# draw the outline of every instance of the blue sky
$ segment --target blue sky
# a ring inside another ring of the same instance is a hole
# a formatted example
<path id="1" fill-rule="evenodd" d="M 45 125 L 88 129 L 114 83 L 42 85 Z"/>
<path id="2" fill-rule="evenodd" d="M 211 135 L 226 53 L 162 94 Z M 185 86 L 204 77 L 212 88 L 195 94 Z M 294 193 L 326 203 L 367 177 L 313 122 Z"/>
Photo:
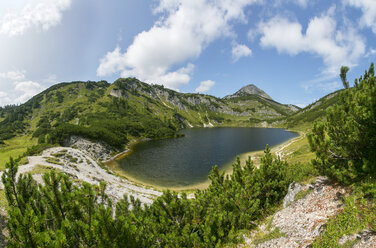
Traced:
<path id="1" fill-rule="evenodd" d="M 319 0 L 167 0 L 53 0 L 5 0 L 0 2 L 0 105 L 22 103 L 34 95 L 56 83 L 83 80 L 105 80 L 112 82 L 120 77 L 136 77 L 145 82 L 161 84 L 181 92 L 198 92 L 221 97 L 234 92 L 243 86 L 252 83 L 264 90 L 274 99 L 280 102 L 304 106 L 335 90 L 342 87 L 338 74 L 341 64 L 351 67 L 348 77 L 351 82 L 362 74 L 376 58 L 376 0 L 339 0 L 335 1 Z"/>

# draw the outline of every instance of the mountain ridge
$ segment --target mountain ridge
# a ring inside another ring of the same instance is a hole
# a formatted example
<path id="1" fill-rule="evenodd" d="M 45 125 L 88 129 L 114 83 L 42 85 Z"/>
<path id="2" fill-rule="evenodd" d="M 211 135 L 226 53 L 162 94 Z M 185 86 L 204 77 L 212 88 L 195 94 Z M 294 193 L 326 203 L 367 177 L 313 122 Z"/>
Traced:
<path id="1" fill-rule="evenodd" d="M 273 100 L 268 94 L 261 89 L 256 86 L 257 85 L 251 84 L 247 84 L 249 85 L 244 86 L 233 94 L 225 96 L 224 99 L 228 99 L 231 98 L 244 96 L 251 95 L 257 95 L 265 98 L 271 100 Z"/>
<path id="2" fill-rule="evenodd" d="M 213 96 L 193 93 L 181 93 L 164 87 L 160 85 L 152 85 L 142 82 L 135 78 L 120 78 L 111 84 L 105 81 L 94 82 L 90 81 L 85 82 L 79 81 L 56 84 L 35 96 L 25 103 L 7 110 L 0 111 L 4 117 L 0 124 L 0 140 L 5 140 L 25 132 L 30 133 L 42 143 L 46 142 L 63 143 L 69 136 L 78 135 L 95 140 L 102 139 L 111 145 L 119 148 L 130 140 L 136 137 L 157 138 L 176 136 L 177 131 L 182 128 L 214 126 L 251 126 L 258 127 L 273 126 L 273 120 L 287 117 L 297 110 L 291 107 L 255 94 L 250 94 L 226 99 Z"/>

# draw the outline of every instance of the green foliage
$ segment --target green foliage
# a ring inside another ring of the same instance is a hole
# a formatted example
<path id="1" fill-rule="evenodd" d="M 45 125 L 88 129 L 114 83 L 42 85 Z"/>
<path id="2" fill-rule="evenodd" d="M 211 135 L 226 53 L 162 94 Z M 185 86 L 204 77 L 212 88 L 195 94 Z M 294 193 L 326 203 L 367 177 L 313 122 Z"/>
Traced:
<path id="1" fill-rule="evenodd" d="M 340 77 L 342 82 L 345 89 L 348 89 L 349 87 L 349 82 L 348 82 L 346 77 L 348 70 L 349 72 L 349 67 L 345 66 L 342 66 L 340 70 Z"/>
<path id="2" fill-rule="evenodd" d="M 305 198 L 305 196 L 306 196 L 313 191 L 313 190 L 309 188 L 309 189 L 306 190 L 302 190 L 297 193 L 294 198 L 294 201 L 297 201 L 301 199 Z"/>
<path id="3" fill-rule="evenodd" d="M 273 231 L 269 232 L 268 233 L 264 235 L 260 235 L 260 236 L 255 238 L 252 243 L 253 244 L 257 246 L 258 245 L 270 240 L 286 236 L 286 234 L 282 233 L 279 228 L 280 227 L 275 227 Z"/>
<path id="4" fill-rule="evenodd" d="M 48 157 L 46 158 L 46 162 L 59 165 L 63 165 L 64 164 L 60 162 L 58 158 Z"/>
<path id="5" fill-rule="evenodd" d="M 54 147 L 54 145 L 42 143 L 43 144 L 38 144 L 33 146 L 29 148 L 27 148 L 27 150 L 22 156 L 22 157 L 29 156 L 37 155 L 41 154 L 43 150 L 53 147 Z"/>
<path id="6" fill-rule="evenodd" d="M 289 181 L 294 181 L 296 182 L 305 181 L 313 177 L 318 176 L 319 176 L 319 174 L 316 168 L 310 163 L 302 163 L 292 164 L 288 163 L 286 164 L 287 170 L 287 174 L 286 176 Z"/>
<path id="7" fill-rule="evenodd" d="M 313 122 L 320 120 L 324 120 L 326 117 L 327 109 L 339 102 L 340 91 L 336 91 L 324 97 L 317 101 L 298 111 L 294 115 L 288 116 L 285 120 L 288 128 L 293 128 L 299 125 L 307 125 L 311 128 Z"/>
<path id="8" fill-rule="evenodd" d="M 0 123 L 0 141 L 6 140 L 15 137 L 18 133 L 22 133 L 24 131 L 25 127 L 24 123 L 23 122 L 24 119 L 28 114 L 31 108 L 30 106 L 26 105 L 17 106 L 15 105 L 9 105 L 2 108 L 1 115 L 2 115 L 4 119 Z"/>
<path id="9" fill-rule="evenodd" d="M 154 109 L 161 103 L 149 97 L 143 97 L 139 103 L 139 99 L 132 99 L 132 104 L 128 98 L 122 97 L 120 98 L 109 95 L 105 95 L 105 90 L 109 85 L 105 82 L 81 82 L 65 83 L 54 86 L 44 92 L 45 100 L 43 103 L 47 110 L 43 111 L 36 125 L 36 128 L 32 136 L 38 138 L 38 143 L 54 143 L 63 145 L 70 136 L 75 135 L 84 137 L 94 141 L 103 141 L 117 149 L 121 149 L 128 141 L 129 137 L 165 138 L 177 136 L 177 132 L 182 125 L 184 117 L 177 112 L 165 113 L 169 118 L 161 118 L 155 114 Z M 139 93 L 135 93 L 139 87 L 146 91 L 150 91 L 152 86 L 142 83 L 135 79 L 127 78 L 129 79 L 119 79 L 114 84 L 114 89 L 121 91 L 124 96 L 130 95 L 129 92 L 140 97 Z M 63 102 L 69 105 L 60 107 L 58 112 L 53 107 Z M 76 100 L 79 95 L 81 100 Z M 84 94 L 87 98 L 82 97 Z"/>
<path id="10" fill-rule="evenodd" d="M 228 102 L 237 103 L 243 101 L 255 101 L 261 103 L 264 108 L 268 108 L 274 111 L 283 116 L 288 116 L 292 114 L 293 112 L 290 108 L 285 105 L 283 105 L 271 99 L 267 99 L 257 95 L 247 95 L 245 96 L 241 96 L 233 98 L 231 98 L 227 100 Z M 232 109 L 237 112 L 243 112 L 240 107 L 236 107 Z M 257 111 L 256 110 L 253 105 L 249 110 L 253 112 Z"/>
<path id="11" fill-rule="evenodd" d="M 107 123 L 103 123 L 104 126 L 96 126 L 86 127 L 65 123 L 61 124 L 51 131 L 50 136 L 52 143 L 57 143 L 63 145 L 64 143 L 70 136 L 75 135 L 79 136 L 86 137 L 93 140 L 101 140 L 112 146 L 116 148 L 121 148 L 127 141 L 125 133 L 118 129 L 109 130 L 105 124 Z"/>
<path id="12" fill-rule="evenodd" d="M 287 191 L 287 187 L 292 180 L 288 176 L 286 163 L 272 157 L 268 146 L 257 170 L 249 158 L 244 167 L 241 166 L 239 160 L 233 165 L 233 175 L 225 177 L 215 166 L 210 175 L 211 185 L 205 190 L 195 192 L 195 199 L 188 199 L 185 193 L 179 195 L 174 192 L 167 191 L 150 206 L 142 206 L 138 200 L 126 196 L 114 205 L 105 193 L 105 185 L 95 186 L 85 183 L 80 187 L 73 184 L 68 176 L 53 171 L 43 176 L 44 185 L 38 185 L 30 175 L 21 175 L 16 181 L 17 165 L 12 159 L 7 165 L 8 170 L 4 174 L 2 179 L 5 186 L 6 196 L 10 207 L 8 211 L 9 247 L 167 247 L 217 247 L 227 242 L 238 242 L 237 232 L 242 229 L 254 227 L 254 222 L 262 218 L 279 204 Z"/>
<path id="13" fill-rule="evenodd" d="M 138 138 L 160 138 L 175 137 L 180 129 L 186 127 L 189 123 L 194 126 L 199 126 L 210 121 L 215 125 L 238 126 L 249 126 L 273 116 L 259 115 L 257 109 L 270 110 L 277 116 L 286 116 L 293 112 L 289 107 L 261 97 L 252 95 L 234 100 L 217 98 L 212 96 L 196 94 L 185 94 L 173 91 L 157 85 L 150 85 L 133 78 L 120 78 L 111 85 L 104 81 L 96 82 L 76 82 L 56 84 L 19 106 L 7 106 L 0 109 L 0 143 L 15 136 L 22 135 L 29 132 L 41 143 L 65 143 L 62 139 L 74 135 L 81 135 L 86 138 L 96 141 L 101 141 L 98 134 L 116 133 L 119 139 L 108 137 L 109 145 L 120 149 L 129 139 Z M 238 114 L 228 114 L 226 109 L 236 108 L 240 112 L 252 110 L 252 117 L 259 121 L 247 122 L 247 117 Z M 236 106 L 236 101 L 240 101 L 243 107 Z M 113 91 L 116 91 L 118 95 L 114 96 Z"/>
<path id="14" fill-rule="evenodd" d="M 338 104 L 329 109 L 326 122 L 316 122 L 311 132 L 308 136 L 311 148 L 316 154 L 317 158 L 313 163 L 321 172 L 333 179 L 343 183 L 350 183 L 364 179 L 367 176 L 376 177 L 376 139 L 376 79 L 374 75 L 367 73 L 362 80 L 360 80 L 357 87 L 351 88 L 341 92 Z"/>

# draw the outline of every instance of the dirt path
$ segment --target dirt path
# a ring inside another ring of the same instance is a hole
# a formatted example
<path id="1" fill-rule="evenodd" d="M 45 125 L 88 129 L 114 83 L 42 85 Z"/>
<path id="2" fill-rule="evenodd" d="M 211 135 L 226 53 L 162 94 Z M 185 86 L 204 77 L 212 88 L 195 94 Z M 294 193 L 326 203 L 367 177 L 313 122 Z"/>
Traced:
<path id="1" fill-rule="evenodd" d="M 284 156 L 287 156 L 291 154 L 289 153 L 284 153 L 285 149 L 294 143 L 299 141 L 305 138 L 306 136 L 306 134 L 304 133 L 300 133 L 299 136 L 293 139 L 286 143 L 281 144 L 283 145 L 278 146 L 274 149 L 272 149 L 272 151 L 276 156 L 281 158 L 282 160 Z"/>

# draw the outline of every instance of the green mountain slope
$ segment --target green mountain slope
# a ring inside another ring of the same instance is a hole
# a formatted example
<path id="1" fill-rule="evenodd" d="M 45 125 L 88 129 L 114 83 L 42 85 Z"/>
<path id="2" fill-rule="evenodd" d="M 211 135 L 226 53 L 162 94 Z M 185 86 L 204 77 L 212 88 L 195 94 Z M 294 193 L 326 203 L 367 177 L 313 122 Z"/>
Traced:
<path id="1" fill-rule="evenodd" d="M 163 138 L 176 136 L 179 129 L 189 127 L 222 126 L 262 126 L 265 121 L 277 118 L 284 118 L 294 113 L 297 109 L 289 105 L 284 105 L 267 98 L 249 92 L 232 98 L 219 98 L 207 95 L 176 92 L 159 85 L 150 85 L 133 78 L 119 79 L 111 85 L 105 81 L 95 82 L 81 82 L 61 83 L 53 86 L 34 97 L 24 104 L 0 109 L 0 140 L 5 140 L 21 134 L 29 134 L 41 143 L 62 144 L 72 135 L 82 136 L 94 140 L 101 140 L 115 148 L 122 148 L 129 140 L 140 137 L 151 138 Z"/>
<path id="2" fill-rule="evenodd" d="M 286 117 L 285 122 L 287 128 L 291 128 L 300 129 L 304 130 L 312 128 L 314 122 L 318 120 L 322 120 L 326 118 L 326 112 L 328 108 L 332 106 L 338 102 L 341 94 L 340 93 L 344 90 L 339 90 L 329 94 L 325 96 L 313 103 L 309 105 L 304 108 L 297 111 L 291 115 Z"/>

